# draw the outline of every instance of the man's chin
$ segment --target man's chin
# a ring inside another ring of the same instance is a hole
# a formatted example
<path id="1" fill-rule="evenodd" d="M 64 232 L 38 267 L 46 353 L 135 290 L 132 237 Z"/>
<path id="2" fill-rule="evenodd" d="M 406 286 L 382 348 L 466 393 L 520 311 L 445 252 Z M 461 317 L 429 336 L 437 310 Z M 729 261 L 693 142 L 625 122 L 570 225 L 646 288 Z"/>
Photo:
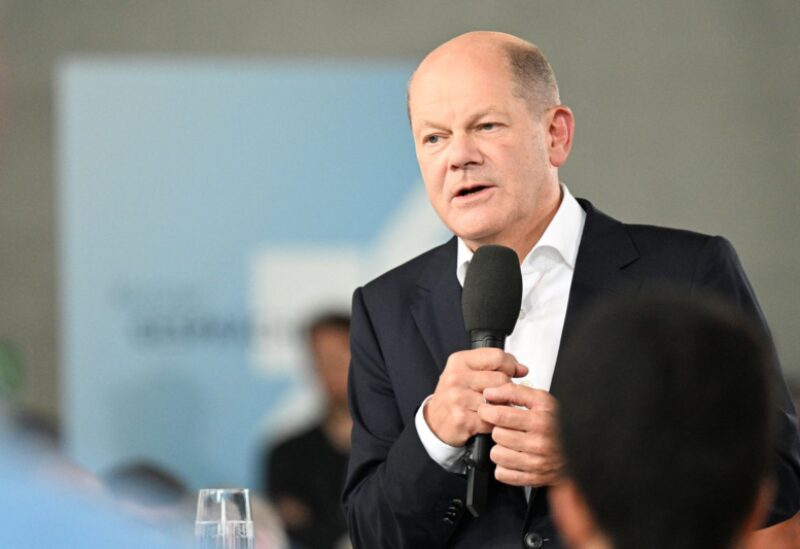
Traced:
<path id="1" fill-rule="evenodd" d="M 472 248 L 486 244 L 494 244 L 497 237 L 497 231 L 486 230 L 482 231 L 478 231 L 474 230 L 456 231 L 452 231 Z"/>

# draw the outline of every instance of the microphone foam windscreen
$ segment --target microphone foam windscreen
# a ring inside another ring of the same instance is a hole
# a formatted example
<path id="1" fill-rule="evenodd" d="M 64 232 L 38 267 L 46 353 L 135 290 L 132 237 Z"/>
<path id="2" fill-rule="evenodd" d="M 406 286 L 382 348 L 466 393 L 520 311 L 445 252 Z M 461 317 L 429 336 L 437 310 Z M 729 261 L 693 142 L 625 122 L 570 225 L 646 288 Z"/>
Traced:
<path id="1" fill-rule="evenodd" d="M 522 280 L 518 256 L 512 249 L 497 245 L 485 245 L 478 248 L 469 264 L 465 279 L 462 297 L 462 308 L 466 332 L 481 331 L 500 332 L 508 336 L 513 330 L 520 312 L 522 293 Z"/>

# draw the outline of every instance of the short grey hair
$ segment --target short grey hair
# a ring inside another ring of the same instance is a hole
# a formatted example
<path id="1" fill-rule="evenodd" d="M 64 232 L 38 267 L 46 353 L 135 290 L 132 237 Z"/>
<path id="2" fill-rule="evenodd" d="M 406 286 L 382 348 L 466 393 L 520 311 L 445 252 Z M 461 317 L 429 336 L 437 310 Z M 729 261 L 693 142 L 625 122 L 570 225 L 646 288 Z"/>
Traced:
<path id="1" fill-rule="evenodd" d="M 513 94 L 530 102 L 534 112 L 541 112 L 560 103 L 559 91 L 554 72 L 544 55 L 538 47 L 528 42 L 522 41 L 518 42 L 506 43 L 501 46 L 506 55 L 513 80 Z"/>

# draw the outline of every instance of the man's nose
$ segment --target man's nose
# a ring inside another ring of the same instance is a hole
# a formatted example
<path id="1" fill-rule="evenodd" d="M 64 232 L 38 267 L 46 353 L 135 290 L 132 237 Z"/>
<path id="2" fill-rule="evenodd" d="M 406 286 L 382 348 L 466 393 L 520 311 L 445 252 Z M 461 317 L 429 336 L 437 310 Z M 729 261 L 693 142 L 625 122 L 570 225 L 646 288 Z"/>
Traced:
<path id="1" fill-rule="evenodd" d="M 483 160 L 482 154 L 478 145 L 474 137 L 469 134 L 463 134 L 461 135 L 453 135 L 451 139 L 450 149 L 449 153 L 450 169 L 453 170 L 467 169 L 471 166 L 482 164 Z"/>

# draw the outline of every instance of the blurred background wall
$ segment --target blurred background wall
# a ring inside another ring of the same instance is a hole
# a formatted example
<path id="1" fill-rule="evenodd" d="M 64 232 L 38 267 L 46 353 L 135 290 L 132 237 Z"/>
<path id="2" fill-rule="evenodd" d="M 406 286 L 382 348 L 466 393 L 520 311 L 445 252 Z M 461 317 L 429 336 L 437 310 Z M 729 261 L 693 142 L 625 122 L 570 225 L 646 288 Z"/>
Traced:
<path id="1" fill-rule="evenodd" d="M 538 43 L 549 57 L 560 83 L 563 101 L 573 109 L 578 123 L 575 147 L 562 177 L 576 195 L 591 199 L 601 209 L 627 221 L 678 226 L 727 236 L 737 248 L 773 330 L 787 377 L 800 377 L 800 340 L 794 333 L 800 305 L 800 259 L 797 246 L 800 160 L 800 4 L 795 0 L 756 2 L 741 0 L 646 2 L 634 0 L 600 1 L 415 1 L 398 2 L 277 0 L 261 2 L 242 0 L 100 1 L 0 0 L 0 43 L 9 72 L 9 116 L 0 179 L 0 338 L 18 347 L 26 374 L 22 403 L 55 418 L 59 410 L 57 228 L 54 90 L 57 63 L 66 56 L 88 54 L 289 59 L 296 58 L 417 60 L 435 45 L 461 32 L 479 28 L 508 31 Z"/>

